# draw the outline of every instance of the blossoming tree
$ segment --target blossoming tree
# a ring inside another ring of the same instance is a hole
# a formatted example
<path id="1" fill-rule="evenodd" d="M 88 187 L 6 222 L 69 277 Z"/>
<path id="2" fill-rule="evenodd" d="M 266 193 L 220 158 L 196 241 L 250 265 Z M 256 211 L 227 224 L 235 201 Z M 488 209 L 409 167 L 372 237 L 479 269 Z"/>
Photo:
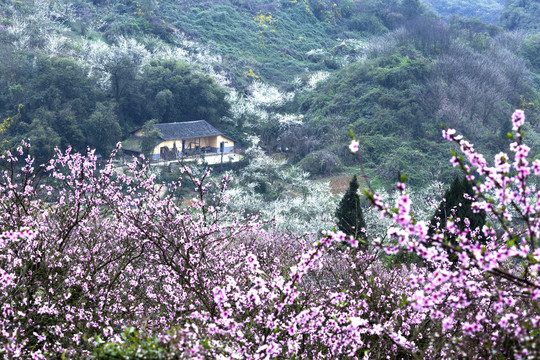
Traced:
<path id="1" fill-rule="evenodd" d="M 416 221 L 411 211 L 411 202 L 404 183 L 396 185 L 400 195 L 394 207 L 383 202 L 378 194 L 368 194 L 375 207 L 394 222 L 387 232 L 370 239 L 371 249 L 358 249 L 358 241 L 340 232 L 328 232 L 320 239 L 260 230 L 258 219 L 228 212 L 225 191 L 230 177 L 213 183 L 206 172 L 198 177 L 185 167 L 182 178 L 170 185 L 165 197 L 144 163 L 136 159 L 124 174 L 115 171 L 112 160 L 99 169 L 93 151 L 83 154 L 60 152 L 44 166 L 34 166 L 24 143 L 15 154 L 7 152 L 1 156 L 0 205 L 3 215 L 0 221 L 0 354 L 5 358 L 107 358 L 132 346 L 141 354 L 140 344 L 150 340 L 152 350 L 170 358 L 266 359 L 277 358 L 373 358 L 406 359 L 475 358 L 480 359 L 531 358 L 540 357 L 538 325 L 540 314 L 538 191 L 533 181 L 540 173 L 540 160 L 528 161 L 529 148 L 523 143 L 523 113 L 518 111 L 513 116 L 515 142 L 511 146 L 512 155 L 498 154 L 492 167 L 475 148 L 452 130 L 444 130 L 445 138 L 458 144 L 463 155 L 454 155 L 451 163 L 464 169 L 470 181 L 476 181 L 473 208 L 487 213 L 493 221 L 477 231 L 455 226 L 456 219 L 448 218 L 445 226 L 428 236 L 428 222 Z M 382 254 L 401 250 L 415 252 L 426 265 L 390 268 L 381 263 Z M 187 205 L 182 196 L 186 180 L 194 184 L 196 198 Z M 141 338 L 132 344 L 126 334 Z M 457 264 L 449 261 L 450 254 L 458 258 Z M 486 241 L 478 242 L 479 232 Z M 142 329 L 136 336 L 133 328 Z"/>

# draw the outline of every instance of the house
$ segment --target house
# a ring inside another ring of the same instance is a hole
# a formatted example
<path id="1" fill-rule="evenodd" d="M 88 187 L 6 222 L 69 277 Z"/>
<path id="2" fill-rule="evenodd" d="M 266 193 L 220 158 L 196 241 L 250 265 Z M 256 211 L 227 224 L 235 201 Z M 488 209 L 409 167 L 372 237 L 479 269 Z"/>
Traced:
<path id="1" fill-rule="evenodd" d="M 234 151 L 234 141 L 224 135 L 218 130 L 204 120 L 199 120 L 195 121 L 155 124 L 155 126 L 159 130 L 160 134 L 151 153 L 151 158 L 155 160 L 173 160 L 177 158 L 197 152 L 210 153 L 228 153 Z M 142 153 L 142 140 L 145 135 L 141 128 L 133 133 L 131 137 L 122 143 L 124 152 L 138 154 Z"/>

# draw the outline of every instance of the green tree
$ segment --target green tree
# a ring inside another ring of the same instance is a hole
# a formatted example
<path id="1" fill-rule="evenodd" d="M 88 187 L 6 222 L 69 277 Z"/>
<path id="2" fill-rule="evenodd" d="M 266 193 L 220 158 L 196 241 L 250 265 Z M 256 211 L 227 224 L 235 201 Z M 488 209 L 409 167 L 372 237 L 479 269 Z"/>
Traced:
<path id="1" fill-rule="evenodd" d="M 134 124 L 140 124 L 147 119 L 153 118 L 162 123 L 199 120 L 203 119 L 215 124 L 220 121 L 221 117 L 227 115 L 230 106 L 226 100 L 227 92 L 209 76 L 203 74 L 197 69 L 192 66 L 177 60 L 155 60 L 146 66 L 138 81 L 137 89 L 142 98 L 142 102 L 137 97 L 132 100 L 134 109 L 142 106 L 141 112 L 136 115 L 140 118 L 134 120 Z"/>
<path id="2" fill-rule="evenodd" d="M 142 132 L 144 133 L 144 137 L 142 138 L 141 145 L 141 149 L 144 154 L 149 158 L 151 155 L 151 153 L 158 141 L 158 140 L 162 135 L 160 131 L 154 125 L 158 123 L 157 119 L 151 119 L 144 124 L 142 128 Z"/>
<path id="3" fill-rule="evenodd" d="M 10 112 L 19 103 L 24 105 L 24 111 L 20 112 L 20 119 L 12 124 L 2 138 L 9 139 L 12 146 L 24 138 L 32 138 L 32 151 L 36 156 L 36 162 L 49 159 L 54 153 L 54 146 L 64 149 L 71 145 L 76 151 L 84 151 L 88 146 L 102 150 L 104 144 L 116 143 L 122 137 L 113 124 L 104 125 L 90 129 L 87 125 L 91 122 L 96 121 L 99 110 L 96 105 L 106 100 L 106 93 L 99 88 L 97 78 L 89 75 L 89 69 L 81 65 L 75 60 L 39 54 L 23 56 L 18 68 L 14 62 L 5 68 L 11 75 L 8 79 L 0 68 L 0 85 L 3 77 L 10 82 L 5 83 L 9 90 L 3 97 L 0 93 L 0 113 Z M 12 63 L 17 59 L 12 54 Z"/>
<path id="4" fill-rule="evenodd" d="M 452 219 L 457 227 L 461 230 L 468 228 L 472 230 L 481 229 L 485 223 L 486 214 L 482 212 L 478 213 L 473 212 L 472 206 L 474 192 L 471 184 L 464 178 L 457 176 L 452 183 L 450 187 L 446 192 L 443 200 L 431 220 L 429 232 L 433 234 L 437 228 L 444 232 L 448 219 Z M 449 241 L 455 244 L 455 237 L 451 234 L 446 234 Z"/>
<path id="5" fill-rule="evenodd" d="M 360 202 L 360 198 L 358 194 L 358 190 L 359 186 L 356 175 L 355 175 L 349 183 L 349 187 L 339 204 L 335 214 L 338 222 L 337 225 L 339 230 L 343 231 L 345 234 L 354 236 L 356 239 L 363 238 L 364 236 L 362 229 L 366 227 Z"/>
<path id="6" fill-rule="evenodd" d="M 524 42 L 522 51 L 525 58 L 529 63 L 532 69 L 537 72 L 540 72 L 540 33 L 538 34 L 530 35 Z"/>
<path id="7" fill-rule="evenodd" d="M 96 101 L 104 98 L 105 93 L 98 88 L 96 79 L 89 75 L 89 69 L 79 64 L 74 60 L 66 58 L 54 57 L 49 57 L 45 55 L 39 55 L 35 61 L 30 79 L 28 79 L 25 87 L 27 91 L 26 100 L 28 109 L 37 109 L 41 107 L 45 107 L 51 111 L 59 111 L 68 107 L 73 111 L 74 115 L 80 118 L 87 116 L 92 111 Z"/>
<path id="8" fill-rule="evenodd" d="M 401 5 L 401 10 L 404 16 L 408 19 L 412 19 L 422 14 L 423 12 L 423 6 L 420 0 L 402 0 Z"/>
<path id="9" fill-rule="evenodd" d="M 10 140 L 8 134 L 10 128 L 14 122 L 19 120 L 21 116 L 21 110 L 23 109 L 23 105 L 19 104 L 18 108 L 17 115 L 13 116 L 9 116 L 4 119 L 0 119 L 0 151 L 6 150 L 11 147 Z"/>
<path id="10" fill-rule="evenodd" d="M 507 0 L 505 3 L 505 7 L 500 18 L 500 23 L 509 30 L 516 30 L 521 29 L 527 31 L 531 31 L 538 30 L 540 27 L 537 20 L 540 18 L 540 3 L 536 0 Z"/>
<path id="11" fill-rule="evenodd" d="M 112 104 L 99 102 L 96 105 L 95 111 L 83 122 L 82 126 L 86 142 L 93 145 L 98 153 L 107 156 L 115 146 L 117 141 L 121 138 L 122 134 L 120 125 L 114 111 L 114 107 Z"/>
<path id="12" fill-rule="evenodd" d="M 53 157 L 55 147 L 59 147 L 61 143 L 61 137 L 46 123 L 37 118 L 32 121 L 30 128 L 31 130 L 26 134 L 32 146 L 30 153 L 35 159 L 36 164 L 43 164 Z"/>

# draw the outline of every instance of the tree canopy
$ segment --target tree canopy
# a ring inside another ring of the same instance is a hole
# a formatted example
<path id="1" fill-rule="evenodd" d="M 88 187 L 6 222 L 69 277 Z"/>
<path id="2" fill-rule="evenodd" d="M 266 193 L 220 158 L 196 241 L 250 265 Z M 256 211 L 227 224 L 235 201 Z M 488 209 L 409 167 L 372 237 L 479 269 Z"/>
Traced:
<path id="1" fill-rule="evenodd" d="M 363 231 L 366 226 L 363 215 L 360 199 L 358 192 L 359 186 L 356 175 L 350 180 L 349 187 L 343 197 L 339 204 L 335 214 L 337 221 L 337 226 L 339 230 L 343 231 L 346 235 L 350 235 L 357 239 L 366 237 Z"/>
<path id="2" fill-rule="evenodd" d="M 215 124 L 224 116 L 228 114 L 229 105 L 226 99 L 227 91 L 221 87 L 209 76 L 203 74 L 194 67 L 176 60 L 154 60 L 144 67 L 141 75 L 137 80 L 137 87 L 138 94 L 130 97 L 129 105 L 140 109 L 140 115 L 136 122 L 153 118 L 157 119 L 161 123 L 191 121 L 203 119 Z M 139 102 L 140 96 L 145 101 Z"/>
<path id="3" fill-rule="evenodd" d="M 486 221 L 486 216 L 485 212 L 475 212 L 471 209 L 475 194 L 471 184 L 463 177 L 457 176 L 452 183 L 449 189 L 445 192 L 443 200 L 431 220 L 429 230 L 431 234 L 438 230 L 445 232 L 447 221 L 451 220 L 460 230 L 469 229 L 473 231 L 482 229 Z M 455 238 L 451 234 L 447 234 L 449 240 L 455 242 Z M 477 238 L 481 239 L 484 237 L 480 234 Z"/>

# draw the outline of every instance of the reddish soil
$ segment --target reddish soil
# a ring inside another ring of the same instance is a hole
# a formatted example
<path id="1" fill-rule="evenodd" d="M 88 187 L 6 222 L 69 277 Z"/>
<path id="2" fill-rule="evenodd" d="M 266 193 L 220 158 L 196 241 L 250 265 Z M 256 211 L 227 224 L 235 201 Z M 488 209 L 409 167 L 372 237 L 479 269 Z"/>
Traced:
<path id="1" fill-rule="evenodd" d="M 319 181 L 329 181 L 330 185 L 330 190 L 332 194 L 337 195 L 345 193 L 349 186 L 349 182 L 351 181 L 352 177 L 351 175 L 342 174 L 342 175 L 333 176 L 322 179 Z M 358 181 L 361 189 L 363 188 L 364 182 L 362 178 L 358 176 Z"/>

